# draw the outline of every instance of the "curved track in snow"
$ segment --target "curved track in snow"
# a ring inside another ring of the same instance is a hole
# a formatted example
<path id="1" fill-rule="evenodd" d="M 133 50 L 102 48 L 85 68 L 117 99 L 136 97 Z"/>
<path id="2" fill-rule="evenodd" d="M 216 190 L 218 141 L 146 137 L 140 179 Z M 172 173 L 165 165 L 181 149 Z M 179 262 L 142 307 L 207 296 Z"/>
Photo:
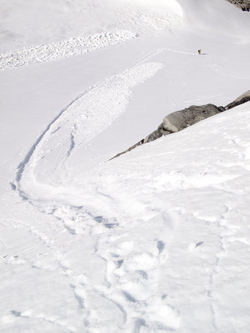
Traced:
<path id="1" fill-rule="evenodd" d="M 154 76 L 164 65 L 152 62 L 134 66 L 122 73 L 108 78 L 85 91 L 74 100 L 52 121 L 34 144 L 19 167 L 16 178 L 16 186 L 21 197 L 26 200 L 36 209 L 54 216 L 68 233 L 70 237 L 92 239 L 94 252 L 89 260 L 103 261 L 104 269 L 97 284 L 93 279 L 92 275 L 88 273 L 78 281 L 77 273 L 72 265 L 61 260 L 63 255 L 60 249 L 54 246 L 46 232 L 34 231 L 51 249 L 52 257 L 58 259 L 65 273 L 70 280 L 74 296 L 82 313 L 85 328 L 89 332 L 103 328 L 105 332 L 124 332 L 128 330 L 132 332 L 151 332 L 159 327 L 164 331 L 173 330 L 179 326 L 179 317 L 177 312 L 166 303 L 164 295 L 158 293 L 158 282 L 160 278 L 161 266 L 166 261 L 171 240 L 178 218 L 177 214 L 163 212 L 159 209 L 151 212 L 142 219 L 148 221 L 139 227 L 135 213 L 129 213 L 113 198 L 108 196 L 94 179 L 86 180 L 82 187 L 76 183 L 68 165 L 71 159 L 81 146 L 85 145 L 96 135 L 105 129 L 118 117 L 124 112 L 135 87 Z M 116 313 L 116 322 L 112 322 L 112 326 L 107 326 L 104 308 L 109 308 L 109 314 Z M 97 202 L 91 203 L 93 195 L 97 195 L 100 207 L 96 208 Z M 127 231 L 133 229 L 133 238 L 127 236 Z M 40 266 L 35 261 L 34 266 Z M 142 227 L 144 236 L 141 237 Z M 107 209 L 113 213 L 108 214 Z"/>
<path id="2" fill-rule="evenodd" d="M 80 95 L 74 100 L 51 122 L 32 147 L 19 167 L 16 179 L 21 192 L 32 193 L 34 188 L 36 193 L 39 187 L 47 192 L 50 186 L 56 187 L 64 186 L 66 180 L 71 178 L 71 174 L 67 179 L 67 164 L 73 154 L 80 146 L 85 145 L 98 134 L 110 125 L 117 118 L 124 112 L 131 96 L 133 88 L 156 74 L 162 68 L 162 64 L 158 63 L 148 63 L 132 68 L 118 75 L 108 78 L 92 87 Z"/>

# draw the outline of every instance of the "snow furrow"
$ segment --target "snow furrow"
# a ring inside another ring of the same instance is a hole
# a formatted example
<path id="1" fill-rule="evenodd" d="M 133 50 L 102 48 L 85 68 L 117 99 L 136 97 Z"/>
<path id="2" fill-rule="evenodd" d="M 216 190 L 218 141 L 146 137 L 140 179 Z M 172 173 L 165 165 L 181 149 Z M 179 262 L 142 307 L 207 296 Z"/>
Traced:
<path id="1" fill-rule="evenodd" d="M 28 48 L 23 48 L 18 50 L 10 51 L 0 54 L 0 70 L 6 70 L 10 69 L 42 62 L 49 62 L 89 52 L 111 45 L 123 42 L 138 37 L 135 33 L 123 30 L 117 30 L 119 31 L 95 34 L 89 36 L 75 37 L 65 41 L 44 45 L 40 45 Z"/>
<path id="2" fill-rule="evenodd" d="M 151 52 L 140 59 L 133 64 L 129 69 L 139 64 L 147 59 L 147 60 L 156 55 L 160 53 L 165 51 L 177 53 L 182 54 L 196 56 L 200 54 L 192 52 L 187 52 L 174 49 L 164 48 L 160 48 L 158 49 L 157 49 L 152 52 Z M 204 53 L 203 55 L 205 55 Z"/>

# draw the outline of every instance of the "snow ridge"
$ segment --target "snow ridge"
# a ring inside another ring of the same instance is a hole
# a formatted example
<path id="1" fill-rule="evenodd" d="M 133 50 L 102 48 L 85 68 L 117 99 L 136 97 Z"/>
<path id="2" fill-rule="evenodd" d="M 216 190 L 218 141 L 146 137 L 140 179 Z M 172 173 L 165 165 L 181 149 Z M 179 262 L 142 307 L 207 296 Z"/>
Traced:
<path id="1" fill-rule="evenodd" d="M 0 70 L 6 70 L 22 66 L 26 66 L 37 63 L 54 61 L 60 59 L 82 54 L 87 52 L 91 52 L 97 49 L 123 42 L 138 37 L 135 33 L 125 30 L 116 30 L 118 31 L 89 35 L 90 36 L 74 37 L 68 40 L 44 45 L 40 45 L 28 48 L 23 48 L 18 50 L 10 51 L 0 54 Z"/>

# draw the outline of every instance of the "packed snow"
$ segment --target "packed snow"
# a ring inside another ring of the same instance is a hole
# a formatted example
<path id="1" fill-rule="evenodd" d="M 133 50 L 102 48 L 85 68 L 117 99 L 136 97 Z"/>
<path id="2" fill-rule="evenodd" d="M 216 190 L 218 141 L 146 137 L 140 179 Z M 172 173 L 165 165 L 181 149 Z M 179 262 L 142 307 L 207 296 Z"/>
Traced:
<path id="1" fill-rule="evenodd" d="M 250 13 L 242 12 L 225 0 L 145 0 L 50 0 L 1 0 L 0 50 L 1 112 L 0 135 L 1 140 L 0 231 L 0 332 L 154 333 L 158 332 L 197 333 L 249 333 L 250 305 L 250 209 L 250 106 L 249 102 L 203 121 L 182 131 L 141 146 L 115 159 L 111 158 L 153 132 L 167 114 L 189 106 L 211 103 L 225 106 L 249 89 Z"/>

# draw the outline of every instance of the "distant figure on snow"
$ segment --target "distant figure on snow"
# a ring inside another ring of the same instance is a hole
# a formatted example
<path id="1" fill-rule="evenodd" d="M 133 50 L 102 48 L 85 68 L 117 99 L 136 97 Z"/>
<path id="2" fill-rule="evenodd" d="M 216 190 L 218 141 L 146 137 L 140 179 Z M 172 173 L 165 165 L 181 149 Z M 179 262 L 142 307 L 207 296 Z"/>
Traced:
<path id="1" fill-rule="evenodd" d="M 198 54 L 201 55 L 201 50 L 202 49 L 198 50 Z"/>

